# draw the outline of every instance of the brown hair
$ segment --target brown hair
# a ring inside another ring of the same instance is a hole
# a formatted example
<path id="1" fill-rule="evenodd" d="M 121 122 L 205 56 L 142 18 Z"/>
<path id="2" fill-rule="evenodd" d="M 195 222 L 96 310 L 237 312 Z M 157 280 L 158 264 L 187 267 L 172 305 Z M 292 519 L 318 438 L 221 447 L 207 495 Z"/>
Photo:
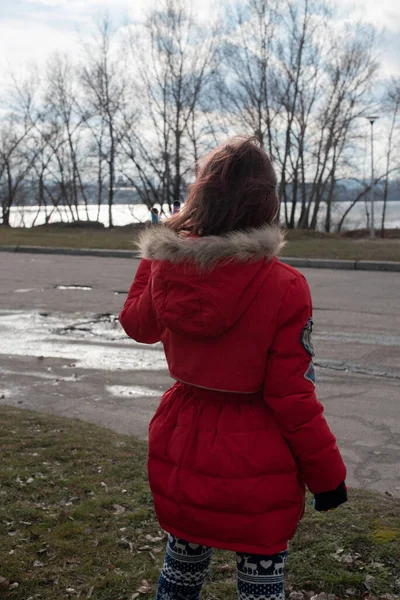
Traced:
<path id="1" fill-rule="evenodd" d="M 190 186 L 187 199 L 181 212 L 167 220 L 167 225 L 175 231 L 182 231 L 201 236 L 226 234 L 231 231 L 243 230 L 272 223 L 277 215 L 279 204 L 276 192 L 277 178 L 271 160 L 255 137 L 236 136 L 210 153 L 199 163 L 196 181 Z"/>

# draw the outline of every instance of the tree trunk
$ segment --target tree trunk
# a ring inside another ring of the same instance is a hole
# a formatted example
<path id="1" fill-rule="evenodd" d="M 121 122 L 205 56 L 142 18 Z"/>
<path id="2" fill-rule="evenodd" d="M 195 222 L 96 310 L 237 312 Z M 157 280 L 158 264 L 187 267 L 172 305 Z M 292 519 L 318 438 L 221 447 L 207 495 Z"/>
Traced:
<path id="1" fill-rule="evenodd" d="M 331 224 L 332 204 L 336 182 L 334 172 L 332 172 L 331 178 L 331 182 L 328 195 L 327 202 L 327 207 L 325 223 L 325 232 L 330 234 L 331 230 Z"/>
<path id="2" fill-rule="evenodd" d="M 2 225 L 5 226 L 10 227 L 10 207 L 7 202 L 7 204 L 5 205 L 3 205 L 3 211 L 2 215 L 3 221 Z"/>
<path id="3" fill-rule="evenodd" d="M 113 228 L 113 214 L 112 207 L 113 209 L 114 190 L 115 168 L 115 155 L 114 138 L 114 134 L 112 125 L 110 125 L 110 132 L 111 146 L 110 151 L 109 174 L 109 183 L 108 206 L 109 228 Z"/>
<path id="4" fill-rule="evenodd" d="M 175 133 L 175 172 L 174 183 L 173 198 L 173 202 L 180 201 L 181 175 L 180 168 L 181 165 L 180 148 L 181 133 L 178 128 Z"/>
<path id="5" fill-rule="evenodd" d="M 389 179 L 388 175 L 386 175 L 384 187 L 383 204 L 382 216 L 381 227 L 381 238 L 384 238 L 385 232 L 385 225 L 386 215 L 387 203 L 389 184 Z"/>

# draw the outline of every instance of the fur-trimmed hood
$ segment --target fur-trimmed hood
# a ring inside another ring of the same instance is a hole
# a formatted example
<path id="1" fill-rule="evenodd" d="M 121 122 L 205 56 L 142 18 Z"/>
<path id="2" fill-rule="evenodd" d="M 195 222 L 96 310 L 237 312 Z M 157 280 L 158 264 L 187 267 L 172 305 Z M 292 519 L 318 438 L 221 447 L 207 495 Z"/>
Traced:
<path id="1" fill-rule="evenodd" d="M 194 263 L 203 268 L 207 269 L 212 267 L 220 261 L 230 262 L 235 261 L 243 262 L 256 261 L 263 258 L 270 259 L 277 255 L 284 244 L 284 236 L 282 230 L 276 226 L 265 226 L 244 231 L 237 231 L 221 236 L 190 237 L 179 234 L 165 226 L 151 227 L 143 233 L 138 244 L 142 257 L 151 260 L 163 260 L 175 263 Z"/>
<path id="2" fill-rule="evenodd" d="M 191 237 L 178 234 L 165 226 L 148 229 L 141 238 L 139 245 L 143 258 L 151 260 L 151 294 L 155 314 L 160 323 L 170 330 L 201 338 L 220 335 L 234 325 L 254 300 L 275 263 L 275 256 L 283 244 L 283 235 L 278 227 L 272 226 L 240 232 L 233 232 L 224 236 Z"/>

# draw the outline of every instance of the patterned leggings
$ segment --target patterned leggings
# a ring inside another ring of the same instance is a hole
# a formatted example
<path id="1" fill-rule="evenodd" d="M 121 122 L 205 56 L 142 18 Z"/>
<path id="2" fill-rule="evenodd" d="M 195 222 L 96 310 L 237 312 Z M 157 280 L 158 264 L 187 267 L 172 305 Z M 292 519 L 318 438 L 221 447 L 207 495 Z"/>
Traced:
<path id="1" fill-rule="evenodd" d="M 159 581 L 156 600 L 199 600 L 201 591 L 211 560 L 213 549 L 206 546 L 190 543 L 169 534 L 165 560 Z M 237 553 L 237 571 L 239 600 L 284 600 L 284 571 L 287 551 L 272 556 L 252 555 Z"/>

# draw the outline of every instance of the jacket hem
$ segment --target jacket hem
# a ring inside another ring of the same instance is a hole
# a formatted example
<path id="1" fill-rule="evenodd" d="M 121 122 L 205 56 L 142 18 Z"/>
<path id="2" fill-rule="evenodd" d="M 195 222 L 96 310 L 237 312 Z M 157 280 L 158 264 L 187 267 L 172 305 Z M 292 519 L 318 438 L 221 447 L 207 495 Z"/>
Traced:
<path id="1" fill-rule="evenodd" d="M 174 527 L 160 521 L 160 525 L 166 532 L 186 541 L 197 544 L 217 549 L 236 552 L 270 556 L 288 550 L 288 542 L 277 543 L 277 544 L 270 546 L 264 546 L 233 541 L 231 542 L 211 539 L 204 537 L 185 533 Z"/>

